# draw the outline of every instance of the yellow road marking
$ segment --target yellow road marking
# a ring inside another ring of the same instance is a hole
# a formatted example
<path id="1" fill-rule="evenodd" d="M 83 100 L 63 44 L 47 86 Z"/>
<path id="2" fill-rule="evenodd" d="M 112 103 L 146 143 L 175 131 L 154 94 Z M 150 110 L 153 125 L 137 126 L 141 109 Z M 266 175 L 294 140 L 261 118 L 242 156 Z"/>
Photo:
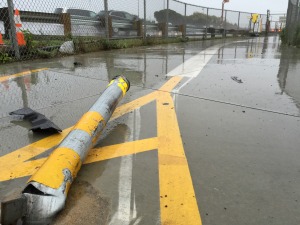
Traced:
<path id="1" fill-rule="evenodd" d="M 187 224 L 200 225 L 202 224 L 190 173 L 181 138 L 177 119 L 172 98 L 169 92 L 181 81 L 182 77 L 173 77 L 159 90 L 121 106 L 117 108 L 111 119 L 115 119 L 121 116 L 153 101 L 156 101 L 157 107 L 157 129 L 158 133 L 157 137 L 94 149 L 90 151 L 85 163 L 91 163 L 114 158 L 156 149 L 158 150 L 160 199 L 161 219 L 161 224 Z M 49 149 L 57 145 L 67 134 L 71 128 L 69 128 L 63 131 L 62 135 L 55 135 L 37 142 L 0 158 L 0 168 L 2 172 L 0 175 L 0 181 L 12 179 L 19 177 L 29 176 L 45 162 L 45 159 L 36 160 L 25 162 L 24 161 L 36 156 Z"/>
<path id="2" fill-rule="evenodd" d="M 148 151 L 155 150 L 158 148 L 158 142 L 157 138 L 150 138 L 148 139 L 147 139 L 136 141 L 119 144 L 115 145 L 102 147 L 100 148 L 95 148 L 90 151 L 86 160 L 85 159 L 85 164 L 101 161 L 120 157 L 128 155 L 140 153 Z"/>
<path id="3" fill-rule="evenodd" d="M 174 77 L 171 79 L 162 86 L 159 90 L 146 95 L 142 97 L 132 101 L 126 104 L 122 105 L 116 109 L 111 119 L 114 119 L 126 114 L 131 111 L 133 111 L 133 110 L 149 103 L 156 100 L 158 96 L 158 93 L 162 91 L 165 92 L 171 92 L 174 88 L 182 79 L 182 77 Z"/>
<path id="4" fill-rule="evenodd" d="M 132 111 L 137 108 L 139 108 L 143 105 L 145 105 L 153 101 L 155 101 L 156 97 L 157 97 L 157 93 L 155 92 L 152 93 L 147 95 L 132 101 L 117 108 L 111 118 L 111 120 L 115 119 L 124 115 Z"/>
<path id="5" fill-rule="evenodd" d="M 157 138 L 151 138 L 142 140 L 107 146 L 99 148 L 95 148 L 90 151 L 84 163 L 85 164 L 102 161 L 106 160 L 120 157 L 132 154 L 136 154 L 147 151 L 156 150 L 158 147 L 158 143 Z M 18 163 L 11 167 L 2 168 L 2 171 L 0 175 L 0 181 L 4 181 L 23 177 L 32 175 L 36 172 L 46 160 L 48 158 L 41 158 L 41 159 Z M 9 163 L 7 161 L 7 166 Z"/>
<path id="6" fill-rule="evenodd" d="M 30 70 L 18 73 L 11 75 L 0 77 L 0 83 L 1 83 L 8 80 L 17 78 L 18 77 L 30 75 L 33 73 L 36 73 L 41 71 L 48 70 L 48 68 L 39 68 L 41 69 Z"/>
<path id="7" fill-rule="evenodd" d="M 182 79 L 182 78 L 183 77 L 175 76 L 172 78 L 162 86 L 159 90 L 160 91 L 165 92 L 171 92 L 179 83 Z M 161 92 L 157 92 L 159 93 Z"/>
<path id="8" fill-rule="evenodd" d="M 190 173 L 181 138 L 173 101 L 169 93 L 159 93 L 159 96 L 157 100 L 157 127 L 159 142 L 158 150 L 159 172 L 160 201 L 161 217 L 161 221 L 165 224 L 183 225 L 186 224 L 197 225 L 202 224 Z"/>
<path id="9" fill-rule="evenodd" d="M 14 168 L 15 166 L 20 165 L 24 162 L 43 153 L 44 152 L 58 145 L 66 136 L 70 131 L 72 128 L 71 126 L 70 128 L 63 130 L 61 134 L 56 134 L 46 138 L 40 140 L 17 150 L 1 157 L 0 158 L 0 170 L 1 172 L 0 177 L 0 181 L 3 181 L 2 177 L 6 171 Z"/>

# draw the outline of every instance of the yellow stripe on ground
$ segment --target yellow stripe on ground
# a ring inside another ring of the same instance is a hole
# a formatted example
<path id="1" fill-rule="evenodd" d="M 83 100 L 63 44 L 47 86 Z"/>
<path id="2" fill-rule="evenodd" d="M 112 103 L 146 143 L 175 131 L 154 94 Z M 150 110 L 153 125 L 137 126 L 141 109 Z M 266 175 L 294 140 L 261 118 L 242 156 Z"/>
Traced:
<path id="1" fill-rule="evenodd" d="M 0 83 L 5 82 L 5 81 L 17 78 L 23 76 L 31 75 L 32 73 L 36 73 L 41 71 L 48 70 L 48 68 L 39 68 L 41 69 L 30 70 L 18 73 L 11 75 L 0 77 Z"/>
<path id="2" fill-rule="evenodd" d="M 14 167 L 19 165 L 23 165 L 25 161 L 29 160 L 34 157 L 35 157 L 56 146 L 65 138 L 70 131 L 71 131 L 72 127 L 62 131 L 60 134 L 55 134 L 49 137 L 40 140 L 17 150 L 1 157 L 0 158 L 0 178 L 3 174 L 6 177 L 5 175 L 8 170 L 13 170 Z M 1 181 L 4 179 L 0 179 Z"/>
<path id="3" fill-rule="evenodd" d="M 134 154 L 141 153 L 147 151 L 154 150 L 158 148 L 158 143 L 157 138 L 150 138 L 148 139 L 147 139 L 131 142 L 124 143 L 115 145 L 102 147 L 100 148 L 95 148 L 90 151 L 87 158 L 84 164 L 91 163 L 110 159 L 124 156 Z"/>
<path id="4" fill-rule="evenodd" d="M 46 160 L 46 158 L 44 158 L 40 159 L 26 162 L 23 162 L 16 165 L 11 168 L 6 168 L 6 170 L 5 171 L 1 171 L 0 176 L 0 181 L 4 181 L 23 177 L 30 176 L 36 172 Z"/>
<path id="5" fill-rule="evenodd" d="M 182 77 L 173 77 L 163 85 L 159 90 L 146 95 L 142 97 L 132 101 L 126 104 L 122 105 L 116 109 L 111 119 L 115 119 L 132 111 L 135 109 L 147 104 L 157 99 L 159 92 L 171 92 L 175 87 L 182 79 Z"/>
<path id="6" fill-rule="evenodd" d="M 161 216 L 162 224 L 187 225 L 200 225 L 202 224 L 193 185 L 190 173 L 181 138 L 173 101 L 169 93 L 160 93 L 157 102 L 157 128 L 159 143 L 158 151 L 159 171 L 160 202 Z"/>
<path id="7" fill-rule="evenodd" d="M 157 137 L 138 141 L 130 142 L 103 147 L 99 148 L 95 148 L 90 151 L 84 164 L 88 164 L 90 163 L 102 161 L 132 154 L 136 154 L 157 149 L 158 145 Z M 12 167 L 5 168 L 5 170 L 2 170 L 0 174 L 0 181 L 4 181 L 23 177 L 32 175 L 40 168 L 47 158 L 44 158 L 36 160 L 30 161 L 17 164 Z"/>
<path id="8" fill-rule="evenodd" d="M 167 92 L 171 92 L 178 84 L 182 79 L 183 77 L 176 76 L 174 77 L 164 84 L 159 90 L 160 91 Z"/>
<path id="9" fill-rule="evenodd" d="M 140 107 L 149 103 L 155 100 L 157 96 L 157 92 L 154 92 L 147 95 L 137 99 L 125 104 L 118 107 L 115 111 L 111 118 L 111 120 L 113 120 L 126 114 L 132 111 L 137 108 L 141 108 Z"/>

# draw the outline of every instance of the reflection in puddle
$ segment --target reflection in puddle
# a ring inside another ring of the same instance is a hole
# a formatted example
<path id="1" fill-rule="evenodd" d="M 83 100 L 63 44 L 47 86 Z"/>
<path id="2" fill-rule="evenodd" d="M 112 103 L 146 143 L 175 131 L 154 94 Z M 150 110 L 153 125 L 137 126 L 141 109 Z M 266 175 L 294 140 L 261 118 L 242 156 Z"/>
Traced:
<path id="1" fill-rule="evenodd" d="M 300 53 L 299 49 L 297 49 L 290 47 L 283 46 L 281 50 L 281 54 L 280 65 L 278 73 L 278 82 L 281 89 L 281 94 L 285 93 L 291 97 L 299 109 L 300 109 L 300 78 L 299 74 L 300 68 Z"/>

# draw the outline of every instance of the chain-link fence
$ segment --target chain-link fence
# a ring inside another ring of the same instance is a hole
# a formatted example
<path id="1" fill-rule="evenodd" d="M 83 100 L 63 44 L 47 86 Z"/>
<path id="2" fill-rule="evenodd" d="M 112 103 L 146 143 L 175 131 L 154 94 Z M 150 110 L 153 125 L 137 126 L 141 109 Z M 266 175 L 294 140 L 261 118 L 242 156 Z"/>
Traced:
<path id="1" fill-rule="evenodd" d="M 28 59 L 40 57 L 53 57 L 60 54 L 66 54 L 99 50 L 107 47 L 109 41 L 115 39 L 143 39 L 152 38 L 187 37 L 210 38 L 239 35 L 251 32 L 251 13 L 240 12 L 209 8 L 189 4 L 175 0 L 91 0 L 87 1 L 55 0 L 42 1 L 38 0 L 25 1 L 17 0 L 3 0 L 0 4 L 0 62 L 5 61 L 5 57 L 15 59 Z M 265 20 L 258 27 L 256 32 L 262 32 Z"/>
<path id="2" fill-rule="evenodd" d="M 288 9 L 286 20 L 286 29 L 284 30 L 284 34 L 282 35 L 283 39 L 283 41 L 288 43 L 289 44 L 300 46 L 300 0 L 289 0 Z"/>

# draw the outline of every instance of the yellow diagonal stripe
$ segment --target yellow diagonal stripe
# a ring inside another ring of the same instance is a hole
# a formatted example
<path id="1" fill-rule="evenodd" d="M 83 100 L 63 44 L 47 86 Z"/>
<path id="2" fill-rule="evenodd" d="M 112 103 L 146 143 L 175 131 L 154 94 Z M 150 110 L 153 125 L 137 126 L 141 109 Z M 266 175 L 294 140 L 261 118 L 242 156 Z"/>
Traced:
<path id="1" fill-rule="evenodd" d="M 61 131 L 63 132 L 59 134 L 55 134 L 49 137 L 40 140 L 36 142 L 24 147 L 17 150 L 1 157 L 0 158 L 0 171 L 1 171 L 0 175 L 4 175 L 5 171 L 13 169 L 16 165 L 21 165 L 26 161 L 41 154 L 49 149 L 50 149 L 58 145 L 66 136 L 70 131 L 72 127 Z"/>
<path id="2" fill-rule="evenodd" d="M 36 73 L 41 71 L 48 70 L 48 68 L 39 68 L 41 69 L 30 70 L 26 71 L 11 75 L 5 76 L 0 77 L 0 83 L 4 82 L 5 81 L 17 78 L 23 76 L 29 75 L 33 73 Z"/>
<path id="3" fill-rule="evenodd" d="M 140 153 L 152 150 L 156 150 L 158 147 L 158 140 L 155 136 L 155 138 L 151 138 L 137 141 L 129 142 L 115 145 L 102 147 L 100 148 L 95 148 L 90 151 L 87 158 L 84 164 L 91 163 L 110 159 L 124 156 L 134 154 Z"/>
<path id="4" fill-rule="evenodd" d="M 158 147 L 158 142 L 157 138 L 152 138 L 131 142 L 102 147 L 100 148 L 95 148 L 90 151 L 84 164 L 87 164 L 115 158 L 124 156 L 132 154 L 136 154 L 152 150 L 156 150 Z M 19 163 L 11 167 L 5 168 L 0 174 L 0 181 L 4 181 L 18 178 L 32 175 L 37 171 L 46 160 L 48 158 L 43 158 L 41 159 Z"/>

